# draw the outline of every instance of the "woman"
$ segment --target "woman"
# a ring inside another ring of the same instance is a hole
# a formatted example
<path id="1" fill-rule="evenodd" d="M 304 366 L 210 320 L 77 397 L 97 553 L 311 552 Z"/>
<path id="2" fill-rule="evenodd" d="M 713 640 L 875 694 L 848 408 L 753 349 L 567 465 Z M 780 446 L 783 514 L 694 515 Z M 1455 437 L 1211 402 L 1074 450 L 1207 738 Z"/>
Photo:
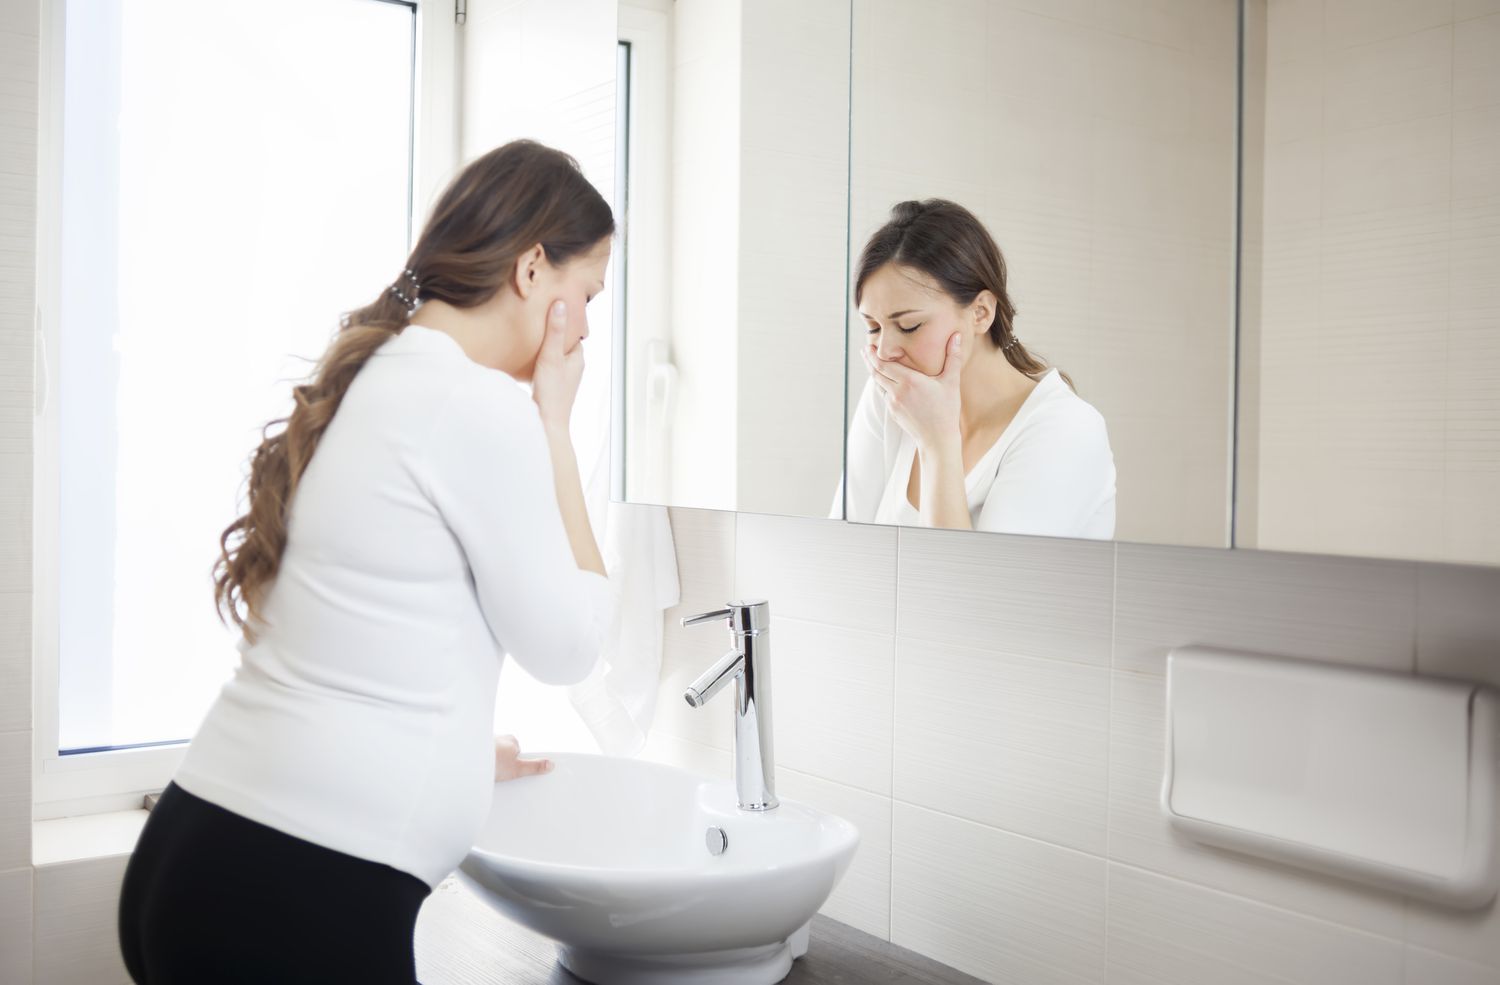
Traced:
<path id="1" fill-rule="evenodd" d="M 855 277 L 854 298 L 870 335 L 862 356 L 871 374 L 850 424 L 846 493 L 847 518 L 857 521 L 1084 538 L 1112 538 L 1115 524 L 1115 470 L 1104 421 L 1097 411 L 1073 392 L 1070 379 L 1030 354 L 1013 332 L 1015 310 L 1007 293 L 1005 262 L 991 235 L 972 213 L 951 201 L 901 202 L 864 248 Z"/>
<path id="2" fill-rule="evenodd" d="M 601 289 L 614 226 L 610 210 L 569 157 L 529 141 L 503 146 L 469 165 L 446 190 L 399 278 L 371 304 L 349 315 L 279 433 L 266 433 L 252 460 L 248 511 L 223 532 L 215 601 L 243 631 L 240 666 L 206 716 L 180 768 L 147 822 L 126 872 L 118 915 L 126 967 L 138 983 L 414 983 L 413 930 L 423 898 L 465 857 L 489 810 L 493 781 L 547 768 L 519 760 L 513 740 L 494 741 L 492 722 L 497 678 L 506 652 L 544 683 L 571 684 L 587 676 L 610 618 L 609 582 L 587 518 L 567 421 L 583 368 L 586 302 Z"/>

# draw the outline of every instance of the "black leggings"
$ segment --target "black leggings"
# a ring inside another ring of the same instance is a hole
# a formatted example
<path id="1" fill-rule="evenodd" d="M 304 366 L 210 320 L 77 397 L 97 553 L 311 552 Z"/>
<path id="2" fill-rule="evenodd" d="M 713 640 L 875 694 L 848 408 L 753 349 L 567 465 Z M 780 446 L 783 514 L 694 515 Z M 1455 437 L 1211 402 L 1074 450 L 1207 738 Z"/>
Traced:
<path id="1" fill-rule="evenodd" d="M 119 935 L 126 969 L 138 985 L 268 985 L 359 983 L 363 985 L 412 985 L 416 983 L 413 938 L 418 911 L 431 890 L 423 880 L 391 867 L 325 848 L 248 819 L 185 791 L 170 783 L 146 823 L 125 872 L 119 908 Z"/>

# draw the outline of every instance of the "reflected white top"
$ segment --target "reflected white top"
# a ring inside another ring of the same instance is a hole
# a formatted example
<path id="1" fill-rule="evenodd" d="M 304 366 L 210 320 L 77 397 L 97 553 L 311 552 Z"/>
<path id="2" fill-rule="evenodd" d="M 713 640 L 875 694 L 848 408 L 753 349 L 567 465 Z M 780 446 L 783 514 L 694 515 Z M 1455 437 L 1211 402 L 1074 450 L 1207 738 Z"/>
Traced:
<path id="1" fill-rule="evenodd" d="M 288 541 L 255 644 L 240 640 L 241 664 L 210 709 L 174 779 L 185 790 L 237 813 L 316 844 L 411 873 L 434 887 L 462 861 L 484 823 L 493 791 L 493 719 L 498 677 L 505 652 L 546 684 L 574 684 L 592 669 L 612 614 L 608 580 L 577 567 L 556 501 L 549 452 L 535 402 L 509 375 L 474 363 L 447 334 L 415 324 L 382 346 L 358 373 L 302 478 L 289 511 Z"/>
<path id="2" fill-rule="evenodd" d="M 1115 467 L 1103 417 L 1069 387 L 1055 368 L 1044 374 L 993 446 L 972 466 L 964 481 L 973 526 L 975 530 L 1079 538 L 1112 539 L 1115 526 Z M 917 448 L 915 442 L 890 415 L 884 393 L 871 381 L 866 384 L 849 429 L 847 481 L 848 520 L 916 526 L 921 525 L 920 513 L 906 495 Z"/>

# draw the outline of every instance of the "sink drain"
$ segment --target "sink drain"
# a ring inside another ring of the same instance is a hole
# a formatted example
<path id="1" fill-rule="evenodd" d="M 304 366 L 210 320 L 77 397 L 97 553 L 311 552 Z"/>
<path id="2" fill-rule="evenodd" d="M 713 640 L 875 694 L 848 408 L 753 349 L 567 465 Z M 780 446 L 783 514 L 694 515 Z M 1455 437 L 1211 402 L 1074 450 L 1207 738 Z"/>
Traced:
<path id="1" fill-rule="evenodd" d="M 711 855 L 718 856 L 723 854 L 727 849 L 728 838 L 726 833 L 723 829 L 716 826 L 712 826 L 707 829 L 705 839 L 708 850 Z"/>

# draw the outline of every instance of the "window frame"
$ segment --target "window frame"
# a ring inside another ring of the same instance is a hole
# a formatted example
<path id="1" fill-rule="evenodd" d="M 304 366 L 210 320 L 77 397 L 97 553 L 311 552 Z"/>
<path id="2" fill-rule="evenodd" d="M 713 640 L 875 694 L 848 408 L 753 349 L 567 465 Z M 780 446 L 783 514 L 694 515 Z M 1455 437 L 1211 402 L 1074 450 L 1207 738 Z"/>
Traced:
<path id="1" fill-rule="evenodd" d="M 32 820 L 139 808 L 144 794 L 163 788 L 186 755 L 186 740 L 63 755 L 58 752 L 60 729 L 59 578 L 60 526 L 58 512 L 60 463 L 57 365 L 48 355 L 59 350 L 60 248 L 64 33 L 66 0 L 41 0 L 39 87 L 35 342 L 36 360 L 34 412 L 32 613 L 33 705 Z M 373 0 L 414 10 L 413 81 L 409 243 L 459 161 L 458 65 L 461 40 L 454 4 L 448 0 Z"/>

